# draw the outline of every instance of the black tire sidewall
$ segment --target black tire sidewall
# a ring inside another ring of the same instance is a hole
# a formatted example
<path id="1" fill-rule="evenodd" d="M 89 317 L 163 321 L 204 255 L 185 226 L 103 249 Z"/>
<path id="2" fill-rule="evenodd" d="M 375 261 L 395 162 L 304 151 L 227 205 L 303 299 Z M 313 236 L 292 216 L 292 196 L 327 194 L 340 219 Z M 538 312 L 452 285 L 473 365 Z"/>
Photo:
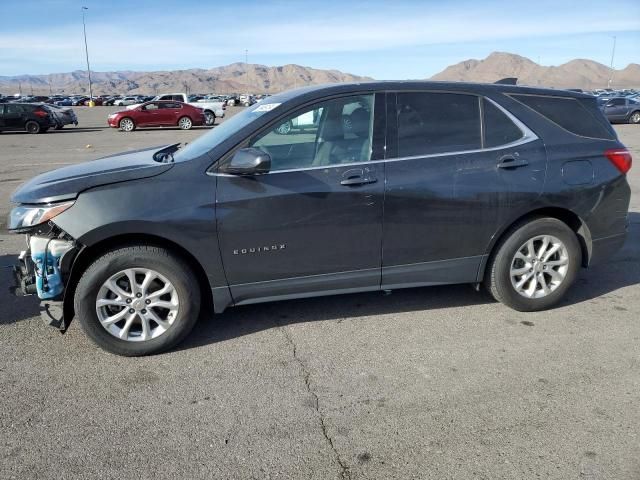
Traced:
<path id="1" fill-rule="evenodd" d="M 148 355 L 162 352 L 176 345 L 186 337 L 195 324 L 200 310 L 200 290 L 193 273 L 186 263 L 166 250 L 154 247 L 127 247 L 112 251 L 98 258 L 85 272 L 81 278 L 76 289 L 74 301 L 76 314 L 85 333 L 99 346 L 108 351 L 119 355 L 132 356 Z M 136 267 L 153 269 L 167 278 L 173 285 L 177 292 L 180 306 L 177 317 L 169 330 L 157 338 L 142 342 L 132 342 L 118 339 L 105 330 L 99 322 L 95 308 L 97 295 L 103 283 L 112 275 L 125 269 Z"/>
<path id="2" fill-rule="evenodd" d="M 25 125 L 25 129 L 28 133 L 32 134 L 36 134 L 40 133 L 41 129 L 41 127 L 39 123 L 35 121 L 28 121 Z M 34 131 L 30 131 L 29 126 L 34 124 L 38 126 L 37 127 Z"/>
<path id="3" fill-rule="evenodd" d="M 576 235 L 564 222 L 554 218 L 541 218 L 527 223 L 515 229 L 499 247 L 489 271 L 491 288 L 499 301 L 518 311 L 536 311 L 548 309 L 559 302 L 574 282 L 580 268 L 582 259 L 581 247 Z M 568 271 L 562 284 L 554 291 L 544 298 L 530 299 L 522 296 L 516 291 L 511 283 L 510 274 L 511 263 L 516 252 L 527 240 L 540 235 L 551 235 L 561 240 L 567 249 L 569 260 Z"/>

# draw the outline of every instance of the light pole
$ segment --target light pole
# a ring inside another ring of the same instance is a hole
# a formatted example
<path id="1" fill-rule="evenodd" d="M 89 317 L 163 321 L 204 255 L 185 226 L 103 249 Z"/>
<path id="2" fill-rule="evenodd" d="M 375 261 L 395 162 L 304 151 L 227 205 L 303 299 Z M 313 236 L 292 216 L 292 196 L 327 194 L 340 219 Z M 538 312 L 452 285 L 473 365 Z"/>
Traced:
<path id="1" fill-rule="evenodd" d="M 614 70 L 613 71 L 614 63 L 614 59 L 616 44 L 616 40 L 617 40 L 616 36 L 613 36 L 613 45 L 612 50 L 610 67 L 611 69 L 610 75 L 608 83 L 608 88 L 611 88 L 612 81 Z"/>
<path id="2" fill-rule="evenodd" d="M 87 42 L 86 33 L 85 14 L 85 10 L 88 10 L 88 7 L 82 6 L 81 8 L 82 12 L 83 28 L 85 48 L 88 76 L 89 83 L 90 97 L 89 105 L 90 107 L 94 105 L 92 91 L 92 85 L 90 68 Z"/>
<path id="3" fill-rule="evenodd" d="M 247 99 L 249 95 L 249 87 L 250 89 L 249 81 L 249 77 L 248 58 L 248 49 L 245 49 L 245 59 L 246 79 L 246 85 L 247 87 L 246 89 Z"/>

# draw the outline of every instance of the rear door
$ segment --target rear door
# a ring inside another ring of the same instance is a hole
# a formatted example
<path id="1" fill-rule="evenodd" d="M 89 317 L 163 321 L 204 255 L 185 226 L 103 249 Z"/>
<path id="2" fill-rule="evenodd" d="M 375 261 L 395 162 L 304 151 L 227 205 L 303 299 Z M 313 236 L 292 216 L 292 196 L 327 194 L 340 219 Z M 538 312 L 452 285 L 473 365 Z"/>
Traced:
<path id="1" fill-rule="evenodd" d="M 247 177 L 217 173 L 217 213 L 219 242 L 226 276 L 235 303 L 345 291 L 375 290 L 380 288 L 382 221 L 384 185 L 384 164 L 371 162 L 384 154 L 384 93 L 374 102 L 374 94 L 366 93 L 320 101 L 286 115 L 245 144 L 269 153 L 272 160 L 271 171 L 266 174 Z M 306 124 L 305 128 L 290 129 L 284 134 L 280 126 L 285 123 Z M 316 124 L 303 121 L 309 116 L 320 119 Z"/>
<path id="2" fill-rule="evenodd" d="M 524 202 L 537 198 L 543 189 L 546 164 L 544 145 L 523 125 L 517 124 L 497 104 L 474 94 L 441 92 L 400 92 L 388 103 L 388 154 L 394 157 L 387 160 L 384 222 L 382 288 L 409 286 L 475 282 L 488 245 L 501 224 Z"/>
<path id="3" fill-rule="evenodd" d="M 25 113 L 24 112 L 25 108 L 21 105 L 17 104 L 7 104 L 5 107 L 5 116 L 4 114 L 5 128 L 8 129 L 23 129 L 26 122 L 25 117 L 24 119 Z"/>

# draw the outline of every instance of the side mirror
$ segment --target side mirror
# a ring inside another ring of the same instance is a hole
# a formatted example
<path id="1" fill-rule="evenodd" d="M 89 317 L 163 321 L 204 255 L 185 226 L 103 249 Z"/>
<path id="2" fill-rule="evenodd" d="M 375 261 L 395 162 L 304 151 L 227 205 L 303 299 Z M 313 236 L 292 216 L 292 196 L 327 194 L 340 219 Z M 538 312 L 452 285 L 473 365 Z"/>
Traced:
<path id="1" fill-rule="evenodd" d="M 271 158 L 269 154 L 261 150 L 254 148 L 244 148 L 237 151 L 231 159 L 228 164 L 221 168 L 222 172 L 234 175 L 256 175 L 268 173 L 271 167 Z"/>

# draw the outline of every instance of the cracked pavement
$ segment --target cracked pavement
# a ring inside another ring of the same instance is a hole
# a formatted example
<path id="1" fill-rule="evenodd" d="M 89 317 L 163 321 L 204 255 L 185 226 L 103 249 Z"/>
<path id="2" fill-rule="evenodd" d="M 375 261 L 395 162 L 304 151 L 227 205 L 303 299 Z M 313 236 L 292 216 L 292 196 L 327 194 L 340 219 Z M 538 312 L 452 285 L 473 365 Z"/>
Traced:
<path id="1" fill-rule="evenodd" d="M 633 192 L 630 236 L 623 250 L 606 264 L 581 273 L 566 302 L 553 311 L 528 314 L 511 311 L 464 285 L 318 298 L 240 307 L 201 321 L 184 344 L 175 351 L 149 358 L 120 358 L 99 350 L 84 336 L 76 321 L 64 337 L 41 323 L 35 298 L 11 298 L 4 287 L 10 280 L 9 270 L 0 268 L 0 479 L 352 479 L 523 479 L 640 479 L 640 287 L 640 128 L 626 124 L 615 128 L 637 159 L 629 177 Z M 0 223 L 7 217 L 9 193 L 21 182 L 51 168 L 133 148 L 196 138 L 203 130 L 160 129 L 123 134 L 103 127 L 111 108 L 77 109 L 82 128 L 42 135 L 0 134 Z M 7 234 L 0 224 L 0 267 L 13 262 L 23 246 L 23 238 Z"/>

